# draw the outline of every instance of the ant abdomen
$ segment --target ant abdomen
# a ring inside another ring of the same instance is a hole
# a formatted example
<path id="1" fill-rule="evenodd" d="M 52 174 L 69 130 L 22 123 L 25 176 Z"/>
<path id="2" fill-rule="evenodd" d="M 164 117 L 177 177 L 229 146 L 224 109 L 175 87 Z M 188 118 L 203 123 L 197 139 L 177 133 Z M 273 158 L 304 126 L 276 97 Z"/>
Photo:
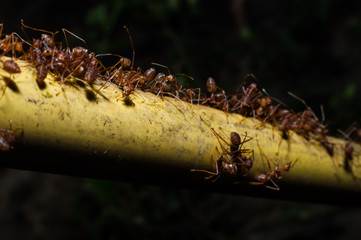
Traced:
<path id="1" fill-rule="evenodd" d="M 231 132 L 230 137 L 231 142 L 233 145 L 238 147 L 241 143 L 241 139 L 238 133 L 234 132 Z"/>
<path id="2" fill-rule="evenodd" d="M 150 68 L 146 70 L 144 74 L 146 82 L 148 82 L 154 79 L 155 75 L 156 72 L 154 68 Z"/>
<path id="3" fill-rule="evenodd" d="M 216 92 L 218 88 L 215 80 L 211 77 L 210 76 L 207 80 L 206 84 L 206 88 L 209 93 L 214 93 Z"/>

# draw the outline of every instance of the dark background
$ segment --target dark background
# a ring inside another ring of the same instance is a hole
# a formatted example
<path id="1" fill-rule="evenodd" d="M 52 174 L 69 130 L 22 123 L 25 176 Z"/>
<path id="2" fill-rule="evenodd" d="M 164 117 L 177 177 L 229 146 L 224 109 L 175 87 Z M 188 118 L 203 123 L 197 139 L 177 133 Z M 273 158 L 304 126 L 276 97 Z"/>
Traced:
<path id="1" fill-rule="evenodd" d="M 221 87 L 230 92 L 237 88 L 247 73 L 255 74 L 269 94 L 287 103 L 292 109 L 303 110 L 304 106 L 286 93 L 290 91 L 303 98 L 320 117 L 320 104 L 324 106 L 327 123 L 332 133 L 336 135 L 338 129 L 345 129 L 355 121 L 359 121 L 361 114 L 359 90 L 360 86 L 361 66 L 361 1 L 324 0 L 314 1 L 309 0 L 281 1 L 239 0 L 216 2 L 194 0 L 150 1 L 120 1 L 54 2 L 39 0 L 21 4 L 13 1 L 2 2 L 0 13 L 0 22 L 4 23 L 3 33 L 17 32 L 24 37 L 20 24 L 20 18 L 27 25 L 58 33 L 56 37 L 63 40 L 61 29 L 65 28 L 84 39 L 88 48 L 97 53 L 116 53 L 131 59 L 132 55 L 129 38 L 122 26 L 127 25 L 131 33 L 136 51 L 135 65 L 147 69 L 152 61 L 166 65 L 175 73 L 184 73 L 194 77 L 194 82 L 184 77 L 181 81 L 191 86 L 204 88 L 206 79 L 212 75 Z M 293 239 L 311 237 L 334 239 L 354 238 L 359 236 L 358 225 L 361 210 L 341 207 L 274 201 L 178 189 L 156 187 L 77 178 L 6 169 L 1 169 L 0 174 L 0 238 L 5 239 L 57 239 L 85 237 L 89 239 L 149 238 L 170 239 Z M 69 46 L 86 45 L 81 41 L 67 34 Z M 31 37 L 39 37 L 41 33 L 26 29 L 26 33 Z M 112 64 L 112 58 L 104 58 L 105 64 Z"/>

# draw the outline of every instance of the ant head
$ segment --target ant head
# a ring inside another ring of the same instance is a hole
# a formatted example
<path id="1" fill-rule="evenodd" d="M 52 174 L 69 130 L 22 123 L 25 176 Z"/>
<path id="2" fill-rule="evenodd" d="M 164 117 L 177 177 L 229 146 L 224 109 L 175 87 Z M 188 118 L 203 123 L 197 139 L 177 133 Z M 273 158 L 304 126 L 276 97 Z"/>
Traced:
<path id="1" fill-rule="evenodd" d="M 268 177 L 264 174 L 259 174 L 257 177 L 257 181 L 260 182 L 266 182 L 267 178 Z"/>
<path id="2" fill-rule="evenodd" d="M 86 53 L 84 54 L 88 53 L 88 49 L 78 46 L 76 48 L 75 46 L 72 50 L 72 53 L 76 56 L 78 56 L 84 53 Z"/>
<path id="3" fill-rule="evenodd" d="M 176 77 L 174 75 L 170 74 L 166 76 L 166 81 L 173 82 L 177 81 L 176 80 Z"/>
<path id="4" fill-rule="evenodd" d="M 234 164 L 230 163 L 226 163 L 224 166 L 224 171 L 226 171 L 229 175 L 234 176 L 236 176 L 238 172 L 237 166 Z"/>
<path id="5" fill-rule="evenodd" d="M 155 81 L 158 82 L 163 82 L 163 81 L 165 78 L 166 77 L 164 73 L 158 73 L 155 78 Z"/>
<path id="6" fill-rule="evenodd" d="M 51 46 L 49 47 L 54 46 L 55 43 L 53 37 L 52 37 L 49 35 L 44 33 L 42 34 L 41 35 L 41 39 L 45 45 L 49 46 Z"/>
<path id="7" fill-rule="evenodd" d="M 120 63 L 123 68 L 127 68 L 131 66 L 132 64 L 131 60 L 127 58 L 121 58 L 120 61 Z"/>
<path id="8" fill-rule="evenodd" d="M 284 171 L 289 171 L 291 167 L 291 165 L 292 164 L 288 163 L 284 165 L 283 168 Z"/>

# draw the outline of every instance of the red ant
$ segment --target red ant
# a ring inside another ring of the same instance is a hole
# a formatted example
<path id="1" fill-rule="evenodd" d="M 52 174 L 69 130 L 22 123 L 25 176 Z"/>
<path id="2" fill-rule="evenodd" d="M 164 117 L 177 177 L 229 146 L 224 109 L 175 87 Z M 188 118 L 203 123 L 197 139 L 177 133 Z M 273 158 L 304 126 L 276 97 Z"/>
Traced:
<path id="1" fill-rule="evenodd" d="M 170 70 L 167 66 L 156 63 L 151 63 L 154 65 L 156 65 L 168 69 L 168 75 L 166 75 L 163 73 L 158 73 L 153 80 L 155 82 L 151 87 L 151 89 L 156 89 L 153 91 L 158 91 L 157 93 L 157 97 L 160 93 L 167 93 L 167 94 L 171 93 L 171 87 L 169 83 L 173 83 L 173 84 L 177 83 L 177 81 L 176 77 L 172 74 L 171 75 Z M 150 86 L 152 81 L 147 85 Z"/>
<path id="2" fill-rule="evenodd" d="M 257 141 L 257 144 L 261 154 L 262 155 L 266 158 L 268 166 L 270 170 L 268 173 L 264 174 L 263 173 L 258 175 L 256 179 L 258 181 L 256 182 L 249 182 L 249 184 L 254 185 L 263 185 L 267 188 L 274 190 L 280 190 L 280 189 L 276 182 L 282 179 L 282 173 L 285 172 L 289 172 L 291 168 L 295 165 L 298 160 L 297 158 L 293 164 L 292 162 L 286 163 L 283 167 L 279 167 L 281 166 L 275 164 L 271 159 L 271 161 L 275 167 L 272 171 L 270 164 L 270 161 L 265 154 Z M 267 185 L 266 184 L 267 182 L 271 182 L 273 186 Z"/>
<path id="3" fill-rule="evenodd" d="M 6 35 L 4 39 L 0 41 L 0 49 L 4 52 L 0 55 L 3 56 L 12 49 L 12 57 L 16 56 L 15 55 L 14 51 L 18 52 L 22 52 L 23 50 L 22 46 L 22 42 L 19 42 L 17 37 L 15 35 L 17 33 L 13 33 L 10 35 Z M 9 73 L 12 74 L 20 73 L 21 71 L 18 65 L 14 60 L 15 59 L 10 59 L 4 61 L 0 60 L 3 64 L 3 69 Z M 0 36 L 2 35 L 3 25 L 4 24 L 0 24 L 1 25 L 0 30 Z"/>
<path id="4" fill-rule="evenodd" d="M 345 152 L 344 161 L 344 167 L 346 171 L 352 173 L 352 170 L 350 164 L 353 158 L 354 147 L 351 144 L 351 142 L 347 142 L 344 147 L 344 154 Z"/>
<path id="5" fill-rule="evenodd" d="M 30 45 L 29 53 L 26 55 L 29 55 L 30 60 L 34 66 L 36 70 L 36 76 L 37 76 L 36 80 L 39 86 L 43 87 L 44 85 L 44 81 L 48 73 L 49 69 L 49 67 L 47 61 L 48 56 L 52 56 L 54 51 L 49 49 L 53 49 L 53 45 L 54 43 L 53 36 L 57 33 L 53 33 L 45 30 L 35 28 L 25 25 L 23 19 L 21 19 L 21 28 L 27 38 L 27 35 L 24 29 L 24 28 L 33 29 L 31 30 L 47 33 L 42 35 L 42 40 L 38 39 L 33 39 L 33 43 L 31 44 Z M 42 49 L 45 45 L 47 49 L 47 51 L 42 50 Z M 51 36 L 47 34 L 53 35 L 50 37 Z"/>
<path id="6" fill-rule="evenodd" d="M 290 161 L 290 163 L 286 163 L 283 167 L 275 166 L 275 168 L 267 173 L 265 174 L 259 174 L 257 177 L 257 182 L 250 182 L 250 184 L 255 185 L 263 185 L 267 188 L 274 190 L 280 190 L 280 189 L 276 182 L 282 179 L 282 172 L 287 172 L 292 168 L 297 161 L 298 159 L 293 163 L 293 166 L 292 165 Z M 264 185 L 268 182 L 270 182 L 274 185 L 272 186 L 268 185 Z"/>
<path id="7" fill-rule="evenodd" d="M 13 149 L 15 142 L 16 144 L 16 139 L 15 134 L 17 131 L 22 130 L 22 128 L 18 128 L 13 130 L 9 130 L 11 129 L 11 120 L 9 120 L 9 128 L 7 129 L 0 129 L 0 151 L 8 151 L 12 149 Z"/>
<path id="8" fill-rule="evenodd" d="M 136 81 L 136 88 L 139 82 L 144 85 L 145 78 L 144 76 L 140 74 L 140 70 L 135 71 L 133 70 L 135 58 L 135 50 L 132 38 L 129 30 L 125 25 L 124 27 L 128 34 L 131 44 L 132 51 L 133 55 L 132 57 L 132 61 L 119 55 L 115 54 L 100 54 L 96 56 L 100 56 L 111 55 L 120 57 L 120 60 L 113 66 L 109 72 L 113 69 L 115 68 L 107 82 L 112 80 L 117 84 L 122 86 L 123 88 L 123 97 L 128 97 L 134 90 L 134 84 Z M 96 91 L 98 92 L 105 86 L 106 82 Z M 130 71 L 127 71 L 123 69 L 125 68 L 129 68 L 130 66 Z M 117 69 L 116 67 L 119 63 L 121 67 Z"/>
<path id="9" fill-rule="evenodd" d="M 9 52 L 12 51 L 12 57 L 16 56 L 15 55 L 15 52 L 20 53 L 24 52 L 23 51 L 22 45 L 24 41 L 21 38 L 17 33 L 14 32 L 9 35 L 5 35 L 5 38 L 0 41 L 0 50 L 2 50 L 3 51 L 1 55 L 0 56 L 1 57 L 5 55 Z M 0 24 L 0 36 L 2 35 L 3 25 L 4 24 Z M 20 38 L 23 41 L 19 41 Z"/>
<path id="10" fill-rule="evenodd" d="M 240 95 L 239 99 L 237 95 L 235 95 L 236 97 L 234 102 L 238 102 L 232 106 L 231 111 L 234 112 L 240 113 L 240 114 L 245 115 L 249 112 L 252 112 L 254 109 L 253 105 L 253 100 L 257 98 L 260 94 L 256 83 L 252 83 L 246 88 L 245 89 L 243 85 L 242 88 L 243 93 Z"/>
<path id="11" fill-rule="evenodd" d="M 222 149 L 222 151 L 219 156 L 216 160 L 216 171 L 214 172 L 209 171 L 205 170 L 201 170 L 191 169 L 192 172 L 198 171 L 199 172 L 204 172 L 210 174 L 210 176 L 204 178 L 206 179 L 210 179 L 215 176 L 213 182 L 217 180 L 222 174 L 226 173 L 232 176 L 237 176 L 240 169 L 236 166 L 240 165 L 246 168 L 246 172 L 242 175 L 246 175 L 253 164 L 252 158 L 248 158 L 243 154 L 254 154 L 252 150 L 246 149 L 242 149 L 243 144 L 251 140 L 252 138 L 247 136 L 247 131 L 242 141 L 239 134 L 235 132 L 231 132 L 230 137 L 231 143 L 229 143 L 222 137 L 211 127 L 201 118 L 202 121 L 209 127 L 212 132 L 216 137 Z M 221 140 L 229 146 L 229 151 L 224 147 Z"/>
<path id="12" fill-rule="evenodd" d="M 349 140 L 352 139 L 352 141 L 359 143 L 361 143 L 361 129 L 358 123 L 357 122 L 353 122 L 346 130 L 345 132 L 338 130 L 343 136 L 345 140 Z"/>
<path id="13" fill-rule="evenodd" d="M 347 133 L 342 132 L 344 131 L 338 130 L 341 134 L 342 134 L 344 139 L 347 140 L 348 140 L 345 144 L 343 149 L 344 151 L 344 168 L 347 172 L 352 173 L 352 169 L 350 163 L 352 162 L 353 158 L 353 156 L 354 148 L 352 144 L 352 139 L 351 141 L 350 136 L 357 128 L 354 126 L 358 123 L 354 122 L 346 131 Z"/>
<path id="14" fill-rule="evenodd" d="M 206 88 L 209 93 L 211 93 L 211 95 L 210 97 L 203 100 L 202 104 L 204 104 L 208 103 L 212 105 L 214 106 L 212 107 L 219 108 L 225 110 L 225 109 L 229 110 L 228 104 L 228 100 L 224 90 L 219 87 L 218 86 L 215 80 L 211 77 L 210 76 L 207 80 L 206 84 Z M 221 93 L 216 93 L 218 89 L 219 91 L 220 89 Z"/>

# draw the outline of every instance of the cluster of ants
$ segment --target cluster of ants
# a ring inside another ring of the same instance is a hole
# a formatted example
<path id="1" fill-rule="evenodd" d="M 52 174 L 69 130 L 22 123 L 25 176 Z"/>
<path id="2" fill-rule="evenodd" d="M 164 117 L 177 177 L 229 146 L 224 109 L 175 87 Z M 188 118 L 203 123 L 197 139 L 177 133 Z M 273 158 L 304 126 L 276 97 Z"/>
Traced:
<path id="1" fill-rule="evenodd" d="M 263 122 L 268 122 L 278 127 L 281 130 L 283 139 L 288 139 L 288 131 L 291 130 L 303 136 L 308 139 L 312 136 L 321 142 L 331 156 L 333 155 L 333 145 L 329 143 L 326 137 L 328 131 L 325 125 L 322 124 L 312 110 L 306 103 L 306 102 L 289 92 L 289 94 L 304 103 L 307 109 L 302 112 L 297 112 L 280 107 L 284 104 L 278 100 L 268 95 L 264 89 L 260 89 L 257 83 L 253 82 L 247 86 L 241 86 L 241 92 L 234 94 L 226 94 L 224 90 L 218 87 L 214 79 L 210 77 L 207 81 L 206 86 L 210 96 L 205 96 L 200 98 L 202 104 L 206 104 L 212 107 L 217 108 L 230 113 L 236 113 L 247 116 L 251 116 Z M 250 76 L 258 82 L 260 82 L 252 73 L 245 76 L 244 81 Z M 275 99 L 278 103 L 277 105 L 273 104 Z"/>
<path id="2" fill-rule="evenodd" d="M 45 85 L 45 79 L 49 72 L 55 74 L 61 82 L 65 91 L 65 86 L 69 77 L 76 77 L 82 79 L 91 85 L 98 80 L 104 81 L 102 87 L 110 82 L 118 86 L 122 91 L 125 99 L 136 90 L 154 93 L 161 96 L 167 95 L 194 104 L 198 104 L 213 107 L 229 113 L 235 113 L 253 117 L 264 123 L 268 122 L 279 128 L 284 139 L 288 139 L 289 129 L 308 139 L 312 138 L 320 141 L 327 151 L 329 155 L 333 155 L 333 145 L 328 141 L 326 136 L 328 132 L 326 126 L 322 124 L 312 110 L 303 100 L 294 95 L 290 94 L 305 104 L 306 108 L 303 112 L 295 112 L 286 108 L 282 102 L 268 95 L 266 91 L 260 87 L 259 80 L 252 74 L 248 74 L 235 94 L 229 94 L 219 87 L 214 79 L 209 77 L 206 83 L 206 92 L 202 92 L 200 88 L 187 88 L 179 84 L 176 76 L 170 72 L 169 68 L 160 64 L 152 64 L 168 69 L 168 74 L 158 72 L 152 67 L 144 71 L 140 68 L 134 69 L 135 50 L 129 30 L 125 27 L 129 36 L 133 53 L 132 60 L 116 54 L 96 54 L 83 47 L 78 46 L 70 49 L 67 43 L 66 34 L 70 34 L 86 44 L 84 40 L 67 30 L 62 28 L 65 37 L 66 47 L 60 42 L 56 42 L 54 38 L 58 32 L 52 32 L 27 26 L 21 20 L 21 27 L 27 39 L 25 40 L 16 33 L 3 35 L 3 24 L 0 25 L 0 57 L 7 56 L 12 58 L 8 60 L 0 60 L 3 64 L 3 69 L 10 74 L 17 74 L 21 71 L 14 59 L 21 59 L 30 63 L 36 69 L 36 81 L 42 89 Z M 251 139 L 246 135 L 242 141 L 238 133 L 232 132 L 230 139 L 229 150 L 222 147 L 222 151 L 216 161 L 216 172 L 214 173 L 203 170 L 191 170 L 207 172 L 212 175 L 206 178 L 215 177 L 214 182 L 223 173 L 228 173 L 229 175 L 246 174 L 252 166 L 252 158 L 245 156 L 254 153 L 250 150 L 242 148 L 243 144 Z M 280 179 L 282 171 L 289 171 L 291 164 L 286 164 L 283 168 L 278 167 L 266 174 L 260 175 L 257 181 L 263 184 L 270 181 L 274 186 L 274 190 L 279 188 L 274 181 Z M 12 132 L 4 129 L 0 131 L 1 150 L 9 150 L 15 141 Z M 106 68 L 98 58 L 102 56 L 114 56 L 119 58 L 116 64 Z M 30 29 L 41 33 L 40 39 L 29 40 L 24 29 Z M 352 157 L 352 150 L 345 149 L 345 153 Z M 250 76 L 254 80 L 247 84 L 246 83 Z M 220 139 L 219 134 L 212 129 L 213 133 Z M 6 85 L 1 96 L 2 97 L 6 89 Z M 10 81 L 5 79 L 6 84 Z M 226 142 L 222 137 L 222 142 Z"/>
<path id="3" fill-rule="evenodd" d="M 24 25 L 23 21 L 21 21 L 22 27 L 41 31 L 41 39 L 34 39 L 31 41 L 24 41 L 18 34 L 14 32 L 5 36 L 0 42 L 0 57 L 10 54 L 12 59 L 3 62 L 4 66 L 4 70 L 12 74 L 20 73 L 20 69 L 13 59 L 20 55 L 19 58 L 31 63 L 36 70 L 36 81 L 40 87 L 44 87 L 44 81 L 48 73 L 51 72 L 60 77 L 61 82 L 64 84 L 70 76 L 81 78 L 90 83 L 94 83 L 97 78 L 101 77 L 101 63 L 96 58 L 94 53 L 89 53 L 87 49 L 79 46 L 71 49 L 68 46 L 64 48 L 61 42 L 55 42 L 54 37 L 55 33 L 37 29 Z M 3 25 L 1 25 L 0 34 L 2 36 Z M 73 34 L 65 29 L 63 29 L 64 34 L 66 32 Z M 27 46 L 27 50 L 25 50 L 25 45 Z"/>

